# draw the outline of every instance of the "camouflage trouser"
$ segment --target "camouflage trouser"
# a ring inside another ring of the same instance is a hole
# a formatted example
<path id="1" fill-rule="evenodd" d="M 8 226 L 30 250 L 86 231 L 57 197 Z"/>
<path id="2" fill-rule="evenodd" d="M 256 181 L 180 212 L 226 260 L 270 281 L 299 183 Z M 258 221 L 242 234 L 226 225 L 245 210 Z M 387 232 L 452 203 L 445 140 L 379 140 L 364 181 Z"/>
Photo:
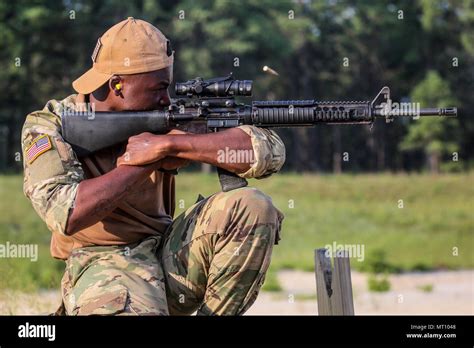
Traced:
<path id="1" fill-rule="evenodd" d="M 164 237 L 154 236 L 133 245 L 108 247 L 89 247 L 74 250 L 67 262 L 66 271 L 62 281 L 62 293 L 66 313 L 72 315 L 97 314 L 118 314 L 187 315 L 197 311 L 197 315 L 241 315 L 254 303 L 269 265 L 273 246 L 278 240 L 283 215 L 274 207 L 269 197 L 255 188 L 242 188 L 228 192 L 220 192 L 195 204 L 175 219 Z"/>

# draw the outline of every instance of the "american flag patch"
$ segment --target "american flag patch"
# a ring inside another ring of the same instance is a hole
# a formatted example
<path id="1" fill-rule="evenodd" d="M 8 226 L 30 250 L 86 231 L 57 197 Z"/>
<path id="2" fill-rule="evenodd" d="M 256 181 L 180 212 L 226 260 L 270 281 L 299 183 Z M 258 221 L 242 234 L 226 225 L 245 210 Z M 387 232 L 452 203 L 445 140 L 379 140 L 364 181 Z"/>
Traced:
<path id="1" fill-rule="evenodd" d="M 26 149 L 26 158 L 29 164 L 30 164 L 37 158 L 42 154 L 51 149 L 52 145 L 49 136 L 45 134 L 38 137 L 34 139 L 32 144 Z"/>

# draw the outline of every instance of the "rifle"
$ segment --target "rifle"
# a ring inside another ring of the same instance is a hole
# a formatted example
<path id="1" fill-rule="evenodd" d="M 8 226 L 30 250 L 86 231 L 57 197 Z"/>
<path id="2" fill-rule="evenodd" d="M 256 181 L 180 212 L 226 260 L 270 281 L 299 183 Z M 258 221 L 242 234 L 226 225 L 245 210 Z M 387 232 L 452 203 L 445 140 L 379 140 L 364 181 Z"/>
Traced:
<path id="1" fill-rule="evenodd" d="M 173 129 L 179 129 L 196 133 L 207 133 L 244 125 L 251 125 L 264 128 L 287 127 L 310 127 L 320 124 L 372 124 L 376 118 L 384 118 L 388 123 L 399 117 L 457 116 L 457 107 L 441 108 L 419 108 L 418 103 L 391 103 L 389 87 L 384 86 L 372 101 L 326 101 L 304 100 L 266 101 L 253 101 L 251 106 L 236 102 L 236 97 L 249 97 L 252 93 L 252 80 L 235 80 L 231 73 L 229 76 L 205 80 L 199 77 L 183 83 L 176 83 L 175 92 L 178 98 L 173 100 L 167 110 L 114 112 L 76 111 L 68 108 L 61 113 L 63 138 L 70 144 L 79 157 L 86 156 L 96 151 L 126 141 L 131 136 L 146 132 L 164 134 Z M 247 181 L 221 168 L 217 168 L 222 190 L 227 191 L 247 185 Z"/>

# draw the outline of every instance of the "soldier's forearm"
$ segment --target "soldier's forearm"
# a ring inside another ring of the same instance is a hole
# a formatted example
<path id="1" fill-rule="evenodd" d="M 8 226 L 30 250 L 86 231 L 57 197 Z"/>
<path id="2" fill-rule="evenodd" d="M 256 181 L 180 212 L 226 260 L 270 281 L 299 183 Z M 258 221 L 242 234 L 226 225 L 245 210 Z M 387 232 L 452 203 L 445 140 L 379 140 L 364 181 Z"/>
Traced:
<path id="1" fill-rule="evenodd" d="M 215 133 L 202 134 L 168 135 L 172 139 L 170 152 L 172 156 L 193 161 L 203 162 L 220 167 L 234 173 L 243 173 L 249 170 L 252 162 L 245 159 L 253 159 L 253 149 L 250 136 L 240 129 L 233 128 L 227 130 Z M 236 155 L 238 150 L 240 154 L 248 152 L 248 156 Z"/>
<path id="2" fill-rule="evenodd" d="M 99 177 L 85 180 L 80 182 L 77 193 L 73 209 L 69 217 L 66 230 L 66 235 L 71 235 L 100 221 L 113 211 L 130 190 L 134 186 L 147 179 L 155 168 L 157 164 L 152 164 L 145 166 L 121 166 Z"/>

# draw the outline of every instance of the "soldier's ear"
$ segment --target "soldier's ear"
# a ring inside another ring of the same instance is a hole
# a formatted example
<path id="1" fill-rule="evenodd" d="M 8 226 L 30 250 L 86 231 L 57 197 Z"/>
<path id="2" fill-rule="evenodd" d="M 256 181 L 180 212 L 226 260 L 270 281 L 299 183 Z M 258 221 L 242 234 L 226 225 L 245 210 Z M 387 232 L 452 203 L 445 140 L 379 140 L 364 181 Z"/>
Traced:
<path id="1" fill-rule="evenodd" d="M 122 92 L 123 88 L 123 81 L 121 77 L 116 75 L 113 75 L 109 80 L 109 86 L 110 90 L 112 90 L 116 96 L 120 96 L 123 98 Z"/>

